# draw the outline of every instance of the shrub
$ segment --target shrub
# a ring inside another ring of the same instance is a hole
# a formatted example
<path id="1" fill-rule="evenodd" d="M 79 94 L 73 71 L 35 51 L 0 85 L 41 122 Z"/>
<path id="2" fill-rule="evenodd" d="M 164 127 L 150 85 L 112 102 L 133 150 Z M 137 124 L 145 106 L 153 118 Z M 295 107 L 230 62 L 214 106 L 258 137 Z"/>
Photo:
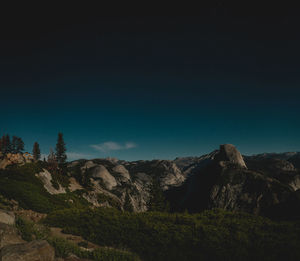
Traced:
<path id="1" fill-rule="evenodd" d="M 49 214 L 45 222 L 51 225 L 62 227 L 65 232 L 82 235 L 85 239 L 101 245 L 128 249 L 136 253 L 145 260 L 282 260 L 283 255 L 287 260 L 300 260 L 300 225 L 296 223 L 284 223 L 274 222 L 266 218 L 254 216 L 244 213 L 235 213 L 216 209 L 198 214 L 190 214 L 186 213 L 174 214 L 157 212 L 135 213 L 123 212 L 112 209 L 92 209 L 83 210 L 71 209 L 56 211 Z"/>
<path id="2" fill-rule="evenodd" d="M 20 217 L 17 217 L 16 222 L 16 226 L 18 230 L 21 235 L 22 239 L 23 239 L 26 241 L 31 241 L 35 239 L 45 239 L 49 236 L 50 230 L 46 227 L 40 224 L 37 224 L 33 222 L 26 220 Z"/>
<path id="3" fill-rule="evenodd" d="M 68 257 L 71 253 L 81 258 L 88 258 L 93 260 L 106 261 L 138 261 L 140 260 L 136 254 L 131 253 L 127 251 L 120 250 L 109 248 L 98 248 L 93 251 L 82 250 L 79 246 L 65 239 L 56 237 L 48 237 L 48 242 L 54 247 L 56 256 L 64 258 Z"/>

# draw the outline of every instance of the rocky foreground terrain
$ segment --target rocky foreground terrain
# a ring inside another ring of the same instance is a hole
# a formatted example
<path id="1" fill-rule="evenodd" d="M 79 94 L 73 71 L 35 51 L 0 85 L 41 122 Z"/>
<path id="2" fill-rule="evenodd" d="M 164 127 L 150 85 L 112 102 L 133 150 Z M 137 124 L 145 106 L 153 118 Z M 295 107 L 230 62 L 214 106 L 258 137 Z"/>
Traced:
<path id="1" fill-rule="evenodd" d="M 169 203 L 171 212 L 184 212 L 197 213 L 207 209 L 219 208 L 232 211 L 242 211 L 257 215 L 261 215 L 277 219 L 300 219 L 300 153 L 262 154 L 251 156 L 242 156 L 238 150 L 232 144 L 225 144 L 209 154 L 198 157 L 177 158 L 173 160 L 166 160 L 136 161 L 130 162 L 113 159 L 76 160 L 67 164 L 62 174 L 48 167 L 47 163 L 40 162 L 39 168 L 34 169 L 33 183 L 42 185 L 38 192 L 41 197 L 59 197 L 60 201 L 75 207 L 81 202 L 92 208 L 103 207 L 116 208 L 123 211 L 143 212 L 148 210 L 151 193 L 151 184 L 157 181 L 166 199 Z M 4 171 L 0 179 L 1 197 L 10 202 L 9 210 L 0 209 L 0 243 L 2 260 L 54 260 L 54 249 L 44 240 L 38 240 L 26 242 L 21 238 L 14 227 L 15 221 L 14 215 L 21 209 L 32 208 L 36 213 L 43 212 L 48 213 L 48 206 L 39 203 L 30 205 L 30 200 L 23 201 L 22 194 L 9 189 L 5 184 L 6 180 L 18 176 L 15 172 L 8 174 L 15 167 L 34 162 L 30 154 L 11 154 L 7 155 L 0 155 L 0 168 Z M 19 190 L 23 191 L 24 187 Z"/>

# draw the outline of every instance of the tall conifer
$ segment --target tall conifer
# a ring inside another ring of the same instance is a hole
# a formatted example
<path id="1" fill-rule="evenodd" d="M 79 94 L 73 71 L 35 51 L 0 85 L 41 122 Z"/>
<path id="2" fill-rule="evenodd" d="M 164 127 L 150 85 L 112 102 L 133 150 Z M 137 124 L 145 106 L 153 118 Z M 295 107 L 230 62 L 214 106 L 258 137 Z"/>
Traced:
<path id="1" fill-rule="evenodd" d="M 41 156 L 39 144 L 36 142 L 35 142 L 33 146 L 33 156 L 35 161 L 38 161 L 39 160 Z"/>
<path id="2" fill-rule="evenodd" d="M 59 165 L 61 165 L 65 163 L 67 158 L 66 151 L 66 145 L 63 138 L 63 134 L 62 133 L 58 133 L 58 137 L 56 147 L 56 159 Z"/>

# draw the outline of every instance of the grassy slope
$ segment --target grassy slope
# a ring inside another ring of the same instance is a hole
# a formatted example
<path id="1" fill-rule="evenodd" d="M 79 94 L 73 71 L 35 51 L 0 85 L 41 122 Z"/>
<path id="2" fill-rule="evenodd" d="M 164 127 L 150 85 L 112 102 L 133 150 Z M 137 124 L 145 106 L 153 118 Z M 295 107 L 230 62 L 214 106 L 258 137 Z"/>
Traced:
<path id="1" fill-rule="evenodd" d="M 52 195 L 47 192 L 39 178 L 34 175 L 42 170 L 42 162 L 37 163 L 32 163 L 21 166 L 12 166 L 4 170 L 0 170 L 0 194 L 6 198 L 18 201 L 21 207 L 27 209 L 31 209 L 38 212 L 44 213 L 48 213 L 54 210 L 75 207 L 80 208 L 88 205 L 87 201 L 80 197 L 77 192 L 56 195 Z"/>

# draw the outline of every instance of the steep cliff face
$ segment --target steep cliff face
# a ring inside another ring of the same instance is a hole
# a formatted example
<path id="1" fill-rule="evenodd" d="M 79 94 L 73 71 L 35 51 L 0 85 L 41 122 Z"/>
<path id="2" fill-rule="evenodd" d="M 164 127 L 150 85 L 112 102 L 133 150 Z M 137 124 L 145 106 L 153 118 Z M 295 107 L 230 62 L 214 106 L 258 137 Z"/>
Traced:
<path id="1" fill-rule="evenodd" d="M 127 199 L 131 205 L 133 210 L 138 212 L 147 210 L 147 205 L 150 196 L 149 189 L 153 179 L 158 179 L 162 190 L 168 190 L 170 187 L 179 186 L 184 182 L 185 176 L 173 161 L 163 160 L 143 161 L 129 162 L 105 159 L 97 159 L 86 161 L 84 160 L 71 162 L 68 166 L 68 171 L 70 175 L 75 175 L 74 174 L 90 181 L 91 185 L 91 189 L 87 191 L 82 195 L 91 203 L 95 206 L 109 206 L 116 207 L 123 209 L 126 199 L 126 195 L 128 195 Z"/>
<path id="2" fill-rule="evenodd" d="M 200 168 L 189 176 L 183 186 L 179 188 L 170 190 L 167 194 L 172 203 L 173 210 L 182 210 L 187 209 L 191 212 L 198 212 L 205 209 L 216 208 L 222 208 L 228 210 L 240 210 L 256 214 L 271 215 L 277 215 L 279 210 L 283 205 L 287 205 L 291 198 L 296 202 L 293 192 L 297 190 L 299 185 L 298 170 L 288 161 L 276 159 L 268 159 L 269 163 L 268 165 L 261 159 L 251 159 L 247 158 L 248 166 L 246 164 L 241 154 L 233 145 L 226 144 L 220 146 L 220 150 L 216 153 L 204 167 Z M 295 210 L 293 215 L 297 215 L 300 205 L 300 201 L 295 205 Z"/>
<path id="3" fill-rule="evenodd" d="M 216 162 L 223 162 L 230 163 L 234 166 L 238 167 L 239 168 L 247 168 L 247 167 L 241 154 L 236 148 L 234 145 L 230 144 L 222 144 L 224 145 L 220 145 L 220 149 L 219 151 L 214 158 Z"/>

